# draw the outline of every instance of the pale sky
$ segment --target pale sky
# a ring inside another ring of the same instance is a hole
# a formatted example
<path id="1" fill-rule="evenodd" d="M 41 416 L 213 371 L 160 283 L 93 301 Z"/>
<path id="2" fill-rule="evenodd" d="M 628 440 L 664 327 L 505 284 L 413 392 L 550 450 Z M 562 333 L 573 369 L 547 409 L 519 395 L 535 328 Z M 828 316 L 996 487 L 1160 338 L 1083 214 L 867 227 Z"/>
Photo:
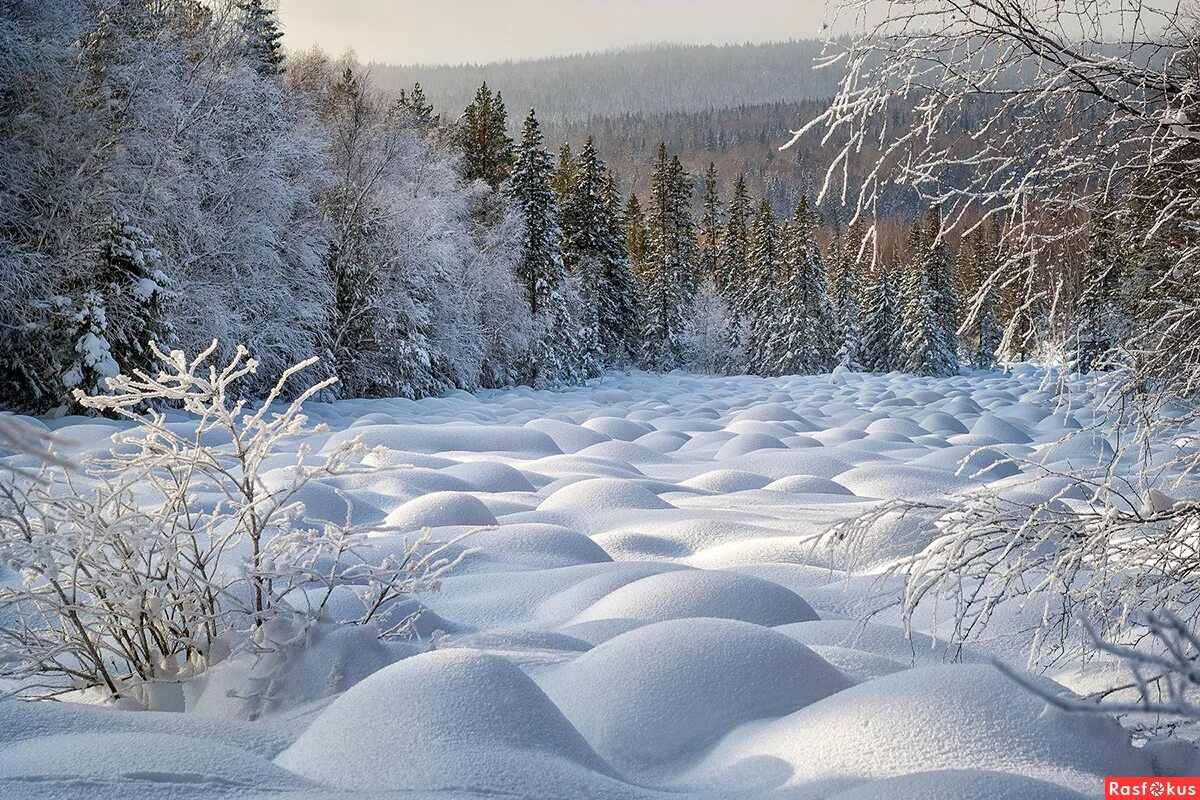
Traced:
<path id="1" fill-rule="evenodd" d="M 509 59 L 524 59 L 662 42 L 713 44 L 772 41 L 819 36 L 824 8 L 824 0 L 277 0 L 289 47 L 298 50 L 317 44 L 336 55 L 351 47 L 363 61 L 379 61 L 399 64 L 485 62 Z"/>

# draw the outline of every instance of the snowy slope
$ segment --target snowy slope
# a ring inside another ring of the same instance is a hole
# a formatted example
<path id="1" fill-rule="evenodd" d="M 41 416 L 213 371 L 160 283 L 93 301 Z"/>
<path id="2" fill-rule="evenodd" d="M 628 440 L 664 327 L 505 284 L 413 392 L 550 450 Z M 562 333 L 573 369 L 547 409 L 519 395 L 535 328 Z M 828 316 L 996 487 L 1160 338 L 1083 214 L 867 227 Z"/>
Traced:
<path id="1" fill-rule="evenodd" d="M 974 448 L 993 444 L 1025 457 L 1090 418 L 1086 403 L 1061 409 L 1033 371 L 942 379 L 844 374 L 773 379 L 635 375 L 609 377 L 567 392 L 516 390 L 413 401 L 346 402 L 309 409 L 332 429 L 312 443 L 318 449 L 355 435 L 375 449 L 376 475 L 341 477 L 307 490 L 308 515 L 338 514 L 335 487 L 354 498 L 357 512 L 409 532 L 429 527 L 442 537 L 485 526 L 463 543 L 475 549 L 435 595 L 424 596 L 426 641 L 413 646 L 379 646 L 351 632 L 317 630 L 289 668 L 290 681 L 263 721 L 242 721 L 230 695 L 247 665 L 228 661 L 185 688 L 188 714 L 126 713 L 65 705 L 0 704 L 0 798 L 300 797 L 757 798 L 1073 798 L 1098 796 L 1103 774 L 1147 774 L 1158 768 L 1111 720 L 1072 717 L 1048 708 L 990 666 L 989 657 L 1020 652 L 1016 623 L 962 654 L 920 631 L 906 638 L 893 611 L 864 620 L 865 608 L 886 606 L 891 585 L 871 577 L 892 559 L 921 550 L 936 534 L 916 520 L 883 520 L 853 550 L 811 538 L 889 498 L 937 497 L 1019 479 L 1015 466 Z M 113 423 L 75 420 L 65 423 L 78 451 L 103 451 Z M 1054 458 L 1097 459 L 1108 443 L 1091 438 Z"/>

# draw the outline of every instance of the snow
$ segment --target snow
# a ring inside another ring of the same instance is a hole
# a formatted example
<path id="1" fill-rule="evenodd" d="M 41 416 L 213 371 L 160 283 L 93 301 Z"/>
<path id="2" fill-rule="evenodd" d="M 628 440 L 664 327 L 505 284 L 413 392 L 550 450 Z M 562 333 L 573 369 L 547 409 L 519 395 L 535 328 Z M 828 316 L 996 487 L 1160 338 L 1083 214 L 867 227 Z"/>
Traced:
<path id="1" fill-rule="evenodd" d="M 312 437 L 315 452 L 360 435 L 379 471 L 319 480 L 301 495 L 306 518 L 339 521 L 350 498 L 357 516 L 387 528 L 370 540 L 382 556 L 426 526 L 470 551 L 437 592 L 404 602 L 426 609 L 414 642 L 381 646 L 370 631 L 317 623 L 270 669 L 236 655 L 183 685 L 182 714 L 128 713 L 72 705 L 0 703 L 0 797 L 221 797 L 237 792 L 324 800 L 349 796 L 608 798 L 1026 798 L 1064 800 L 1098 796 L 1103 774 L 1144 774 L 1196 764 L 1194 750 L 1168 756 L 1134 746 L 1114 721 L 1066 715 L 1049 707 L 989 665 L 998 656 L 1018 667 L 1039 608 L 1002 608 L 986 638 L 960 651 L 935 635 L 933 612 L 918 614 L 910 635 L 890 609 L 867 620 L 863 609 L 893 603 L 900 586 L 878 574 L 889 561 L 924 550 L 939 532 L 919 516 L 881 515 L 849 544 L 813 538 L 891 498 L 932 500 L 980 488 L 1043 501 L 1063 485 L 1053 478 L 1016 484 L 1031 462 L 1092 464 L 1111 453 L 1104 439 L 1085 433 L 1051 449 L 1060 432 L 1092 417 L 1085 397 L 1042 393 L 1037 371 L 933 379 L 841 372 L 837 375 L 776 378 L 616 374 L 567 391 L 516 389 L 420 400 L 346 401 L 308 406 L 309 415 L 332 431 Z M 75 418 L 53 422 L 73 453 L 103 453 L 121 424 Z M 250 688 L 262 691 L 258 721 L 247 721 Z M 352 587 L 341 587 L 330 604 L 355 603 Z"/>

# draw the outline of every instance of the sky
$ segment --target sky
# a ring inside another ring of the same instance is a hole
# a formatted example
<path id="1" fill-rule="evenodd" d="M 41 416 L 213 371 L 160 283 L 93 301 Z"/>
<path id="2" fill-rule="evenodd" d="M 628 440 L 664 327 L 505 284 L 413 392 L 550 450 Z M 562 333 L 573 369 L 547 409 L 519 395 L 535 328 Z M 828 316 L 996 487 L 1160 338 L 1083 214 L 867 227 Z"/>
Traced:
<path id="1" fill-rule="evenodd" d="M 351 47 L 361 60 L 403 64 L 452 64 L 533 58 L 665 42 L 712 44 L 773 41 L 818 37 L 824 12 L 824 0 L 516 0 L 278 0 L 279 13 L 290 49 L 306 49 L 315 43 L 336 55 Z"/>

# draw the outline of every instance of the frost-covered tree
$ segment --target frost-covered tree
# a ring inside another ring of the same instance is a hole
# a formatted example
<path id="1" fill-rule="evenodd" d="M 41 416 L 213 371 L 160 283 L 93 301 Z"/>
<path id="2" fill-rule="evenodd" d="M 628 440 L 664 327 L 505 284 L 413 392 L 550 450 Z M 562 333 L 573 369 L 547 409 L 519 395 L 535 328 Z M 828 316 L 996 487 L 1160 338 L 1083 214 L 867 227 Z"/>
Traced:
<path id="1" fill-rule="evenodd" d="M 683 364 L 687 369 L 708 374 L 721 374 L 741 369 L 745 356 L 736 350 L 736 342 L 730 338 L 731 323 L 728 307 L 713 278 L 707 277 L 701 283 L 690 305 L 681 335 L 684 358 Z"/>
<path id="2" fill-rule="evenodd" d="M 518 272 L 534 322 L 534 338 L 523 380 L 537 386 L 550 386 L 579 380 L 582 376 L 585 345 L 578 323 L 582 309 L 570 306 L 578 297 L 578 292 L 568 284 L 568 275 L 562 256 L 562 235 L 557 198 L 550 185 L 553 169 L 552 159 L 543 147 L 543 137 L 535 113 L 531 110 L 525 122 L 522 138 L 516 152 L 516 161 L 505 191 L 523 214 L 525 225 Z"/>
<path id="3" fill-rule="evenodd" d="M 729 207 L 727 219 L 721 240 L 718 261 L 718 285 L 730 308 L 736 323 L 743 322 L 746 312 L 746 291 L 749 279 L 748 264 L 750 244 L 751 204 L 745 176 L 739 175 Z"/>
<path id="4" fill-rule="evenodd" d="M 1128 319 L 1122 306 L 1122 279 L 1129 273 L 1124 264 L 1125 254 L 1112 214 L 1100 213 L 1095 215 L 1084 266 L 1083 289 L 1078 305 L 1078 328 L 1075 360 L 1077 369 L 1084 372 L 1115 366 L 1113 362 L 1117 350 L 1128 334 Z"/>
<path id="5" fill-rule="evenodd" d="M 595 315 L 595 328 L 602 361 L 611 365 L 629 364 L 634 356 L 638 296 L 636 284 L 630 268 L 619 219 L 615 214 L 607 169 L 597 154 L 593 140 L 589 138 L 575 162 L 574 181 L 563 201 L 563 259 L 567 266 L 580 280 L 587 308 Z"/>
<path id="6" fill-rule="evenodd" d="M 814 238 L 816 218 L 806 199 L 802 198 L 788 227 L 786 241 L 787 279 L 779 291 L 780 298 L 782 342 L 778 348 L 778 371 L 788 374 L 814 373 L 828 371 L 836 365 L 838 341 L 834 314 L 828 291 L 825 268 L 819 247 Z"/>
<path id="7" fill-rule="evenodd" d="M 863 357 L 863 367 L 873 372 L 887 372 L 903 369 L 907 362 L 901 337 L 901 307 L 891 273 L 882 268 L 868 290 L 863 335 L 864 350 Z"/>
<path id="8" fill-rule="evenodd" d="M 974 311 L 961 327 L 959 332 L 967 360 L 975 369 L 989 369 L 996 366 L 1004 335 L 1004 328 L 999 319 L 1001 308 L 1000 298 L 992 280 L 997 265 L 1003 259 L 1000 250 L 1000 233 L 997 226 L 981 227 L 964 238 L 959 255 L 959 272 L 973 287 L 976 298 Z"/>
<path id="9" fill-rule="evenodd" d="M 860 293 L 858 281 L 858 275 L 863 266 L 859 258 L 859 251 L 863 241 L 863 231 L 857 226 L 853 226 L 843 239 L 840 229 L 836 232 L 830 244 L 826 259 L 838 348 L 835 359 L 838 364 L 855 371 L 863 369 L 864 348 L 861 321 Z"/>
<path id="10" fill-rule="evenodd" d="M 699 250 L 697 264 L 698 275 L 702 278 L 711 278 L 715 281 L 720 279 L 720 250 L 722 230 L 722 207 L 719 194 L 719 175 L 715 163 L 710 162 L 704 177 L 701 217 L 697 232 L 699 240 Z"/>
<path id="11" fill-rule="evenodd" d="M 916 223 L 908 236 L 909 260 L 902 287 L 903 308 L 902 317 L 902 336 L 907 356 L 905 370 L 917 375 L 940 376 L 952 374 L 957 371 L 956 325 L 953 315 L 957 307 L 950 279 L 949 255 L 940 240 L 940 217 L 935 210 Z"/>
<path id="12" fill-rule="evenodd" d="M 653 169 L 652 192 L 647 217 L 649 236 L 647 274 L 644 293 L 643 362 L 652 369 L 671 369 L 678 365 L 681 355 L 680 335 L 686 310 L 695 286 L 695 258 L 696 244 L 691 209 L 691 183 L 678 158 L 669 156 L 665 143 L 660 144 L 659 153 Z"/>
<path id="13" fill-rule="evenodd" d="M 241 0 L 238 5 L 242 18 L 241 22 L 250 58 L 257 66 L 258 71 L 265 76 L 274 76 L 283 72 L 284 55 L 282 41 L 283 35 L 275 18 L 275 9 L 262 0 Z"/>
<path id="14" fill-rule="evenodd" d="M 787 329 L 789 309 L 785 306 L 786 298 L 780 296 L 780 288 L 787 276 L 780 231 L 770 202 L 762 200 L 751 228 L 745 308 L 747 331 L 745 346 L 750 372 L 762 375 L 775 374 L 780 368 L 788 344 Z"/>

